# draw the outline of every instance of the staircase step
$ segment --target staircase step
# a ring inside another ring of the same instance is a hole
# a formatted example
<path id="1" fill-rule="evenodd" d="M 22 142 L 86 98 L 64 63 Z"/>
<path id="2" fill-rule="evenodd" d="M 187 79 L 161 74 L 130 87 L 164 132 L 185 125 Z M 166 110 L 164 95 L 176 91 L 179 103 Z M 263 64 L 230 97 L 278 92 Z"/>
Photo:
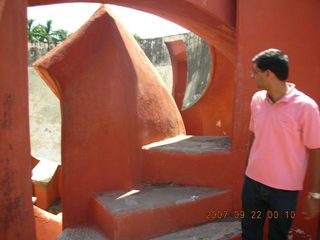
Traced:
<path id="1" fill-rule="evenodd" d="M 108 238 L 104 237 L 96 228 L 92 227 L 78 227 L 74 228 L 66 228 L 56 240 L 108 240 Z"/>
<path id="2" fill-rule="evenodd" d="M 114 240 L 129 240 L 148 239 L 152 237 L 160 236 L 166 233 L 175 231 L 204 223 L 215 218 L 206 219 L 210 211 L 230 211 L 232 206 L 231 197 L 231 190 L 175 186 L 176 185 L 147 185 L 140 191 L 132 191 L 128 193 L 124 192 L 102 193 L 97 195 L 92 203 L 91 210 L 92 217 L 97 226 L 110 238 Z"/>
<path id="3" fill-rule="evenodd" d="M 230 136 L 197 136 L 179 135 L 179 136 L 169 139 L 162 141 L 157 142 L 143 146 L 143 149 L 157 151 L 177 152 L 190 153 L 195 153 L 218 152 L 229 152 L 231 147 L 230 142 Z"/>
<path id="4" fill-rule="evenodd" d="M 229 218 L 222 219 L 212 222 L 204 224 L 187 229 L 177 232 L 167 234 L 156 238 L 152 238 L 152 240 L 234 240 L 238 239 L 241 240 L 241 225 L 239 220 L 235 220 L 234 218 L 228 217 Z"/>
<path id="5" fill-rule="evenodd" d="M 142 147 L 143 161 L 143 183 L 150 184 L 163 184 L 172 183 L 180 185 L 194 185 L 207 187 L 208 186 L 218 188 L 231 188 L 233 179 L 228 172 L 217 169 L 228 169 L 232 160 L 230 137 L 226 136 L 193 136 L 179 135 L 179 136 L 162 141 L 146 145 Z"/>

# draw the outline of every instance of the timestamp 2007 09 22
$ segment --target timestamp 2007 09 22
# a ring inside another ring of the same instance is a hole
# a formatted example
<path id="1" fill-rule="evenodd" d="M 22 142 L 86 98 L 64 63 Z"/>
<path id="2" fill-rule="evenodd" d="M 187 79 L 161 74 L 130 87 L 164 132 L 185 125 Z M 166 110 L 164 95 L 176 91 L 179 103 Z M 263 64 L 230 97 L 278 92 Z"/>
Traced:
<path id="1" fill-rule="evenodd" d="M 251 211 L 247 213 L 243 211 L 221 211 L 217 210 L 219 211 L 208 211 L 206 216 L 207 220 L 222 219 L 228 217 L 232 217 L 236 219 L 250 218 L 251 219 L 262 219 L 264 216 L 262 211 Z M 274 211 L 268 210 L 265 215 L 265 218 L 270 219 L 274 218 L 275 219 L 279 219 L 277 218 L 281 217 L 279 212 L 278 211 Z M 295 211 L 284 211 L 282 216 L 285 218 L 290 219 L 294 219 L 295 217 Z"/>

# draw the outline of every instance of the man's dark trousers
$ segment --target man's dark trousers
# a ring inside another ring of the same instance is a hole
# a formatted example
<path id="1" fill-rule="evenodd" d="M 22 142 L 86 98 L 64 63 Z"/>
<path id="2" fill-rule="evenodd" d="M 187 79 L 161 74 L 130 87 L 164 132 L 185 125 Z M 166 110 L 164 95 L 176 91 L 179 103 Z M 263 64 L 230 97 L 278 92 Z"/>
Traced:
<path id="1" fill-rule="evenodd" d="M 243 240 L 263 240 L 263 228 L 266 217 L 269 220 L 269 240 L 284 240 L 288 239 L 288 233 L 295 215 L 295 211 L 298 198 L 298 191 L 279 190 L 265 185 L 253 180 L 246 176 L 245 177 L 242 194 L 242 209 L 244 212 L 244 218 L 242 218 L 242 236 Z"/>

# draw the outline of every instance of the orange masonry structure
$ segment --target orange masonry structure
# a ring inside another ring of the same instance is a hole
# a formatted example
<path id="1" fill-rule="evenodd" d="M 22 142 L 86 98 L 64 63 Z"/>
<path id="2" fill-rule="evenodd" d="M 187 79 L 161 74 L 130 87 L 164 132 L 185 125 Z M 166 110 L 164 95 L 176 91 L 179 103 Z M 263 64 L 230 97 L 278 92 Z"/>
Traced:
<path id="1" fill-rule="evenodd" d="M 240 239 L 239 220 L 241 216 L 241 189 L 248 150 L 250 101 L 256 87 L 250 78 L 252 56 L 268 47 L 283 49 L 291 58 L 290 79 L 303 91 L 320 103 L 319 91 L 320 33 L 319 1 L 277 0 L 262 1 L 216 0 L 122 0 L 78 1 L 107 3 L 133 8 L 154 14 L 181 25 L 198 35 L 209 44 L 211 59 L 211 72 L 207 88 L 199 100 L 187 109 L 181 109 L 187 82 L 188 63 L 183 41 L 168 42 L 167 46 L 171 57 L 173 72 L 173 94 L 167 91 L 154 68 L 137 43 L 106 5 L 102 5 L 87 23 L 65 41 L 35 63 L 34 67 L 46 83 L 60 100 L 62 117 L 62 164 L 46 186 L 34 184 L 34 190 L 44 196 L 37 201 L 47 207 L 59 194 L 62 200 L 63 224 L 59 218 L 32 206 L 31 158 L 29 136 L 27 61 L 27 6 L 74 2 L 74 0 L 1 0 L 0 5 L 0 125 L 0 239 L 7 240 L 53 239 L 59 235 L 58 239 L 103 239 L 124 240 L 150 239 L 170 233 L 165 239 L 178 239 L 174 232 L 200 225 L 197 229 L 202 233 L 207 232 L 201 228 L 208 226 L 219 239 Z M 294 239 L 316 239 L 320 219 L 304 220 L 301 213 L 306 191 L 302 191 L 290 236 Z M 310 180 L 309 172 L 305 182 L 306 190 Z"/>

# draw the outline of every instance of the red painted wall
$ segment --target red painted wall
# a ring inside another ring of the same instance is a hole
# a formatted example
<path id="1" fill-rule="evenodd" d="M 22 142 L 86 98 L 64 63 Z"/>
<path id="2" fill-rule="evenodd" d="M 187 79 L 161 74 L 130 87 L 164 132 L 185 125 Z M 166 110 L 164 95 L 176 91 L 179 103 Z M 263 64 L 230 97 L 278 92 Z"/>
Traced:
<path id="1" fill-rule="evenodd" d="M 0 2 L 0 110 L 0 215 L 0 240 L 22 239 L 29 240 L 35 239 L 35 230 L 31 197 L 32 193 L 31 172 L 31 161 L 29 135 L 28 94 L 27 63 L 27 39 L 26 2 L 22 0 L 4 0 Z"/>
<path id="2" fill-rule="evenodd" d="M 235 27 L 236 25 L 236 6 L 237 0 L 189 0 L 187 1 L 192 2 L 199 7 L 208 10 L 217 17 L 221 19 L 224 23 L 230 25 L 228 26 Z"/>
<path id="3" fill-rule="evenodd" d="M 269 48 L 278 48 L 283 50 L 289 55 L 290 61 L 290 73 L 289 82 L 295 83 L 296 87 L 315 99 L 319 104 L 320 98 L 319 92 L 320 90 L 319 78 L 320 80 L 320 70 L 319 66 L 320 58 L 320 35 L 318 31 L 320 28 L 320 2 L 316 0 L 303 1 L 295 0 L 275 0 L 263 1 L 249 0 L 247 1 L 238 1 L 238 20 L 237 24 L 238 42 L 238 54 L 236 70 L 236 87 L 233 137 L 234 135 L 234 150 L 238 152 L 245 152 L 249 132 L 247 128 L 249 121 L 249 105 L 252 94 L 256 91 L 254 82 L 250 77 L 252 66 L 251 60 L 254 55 L 263 50 Z M 312 233 L 315 238 L 316 220 L 310 221 L 306 221 L 302 220 L 301 215 L 295 221 L 294 229 L 299 227 L 308 233 Z M 299 207 L 297 211 L 300 215 L 303 199 L 305 192 L 302 192 Z M 309 172 L 307 179 L 307 183 L 310 176 Z M 239 159 L 239 161 L 244 161 L 244 159 Z"/>

